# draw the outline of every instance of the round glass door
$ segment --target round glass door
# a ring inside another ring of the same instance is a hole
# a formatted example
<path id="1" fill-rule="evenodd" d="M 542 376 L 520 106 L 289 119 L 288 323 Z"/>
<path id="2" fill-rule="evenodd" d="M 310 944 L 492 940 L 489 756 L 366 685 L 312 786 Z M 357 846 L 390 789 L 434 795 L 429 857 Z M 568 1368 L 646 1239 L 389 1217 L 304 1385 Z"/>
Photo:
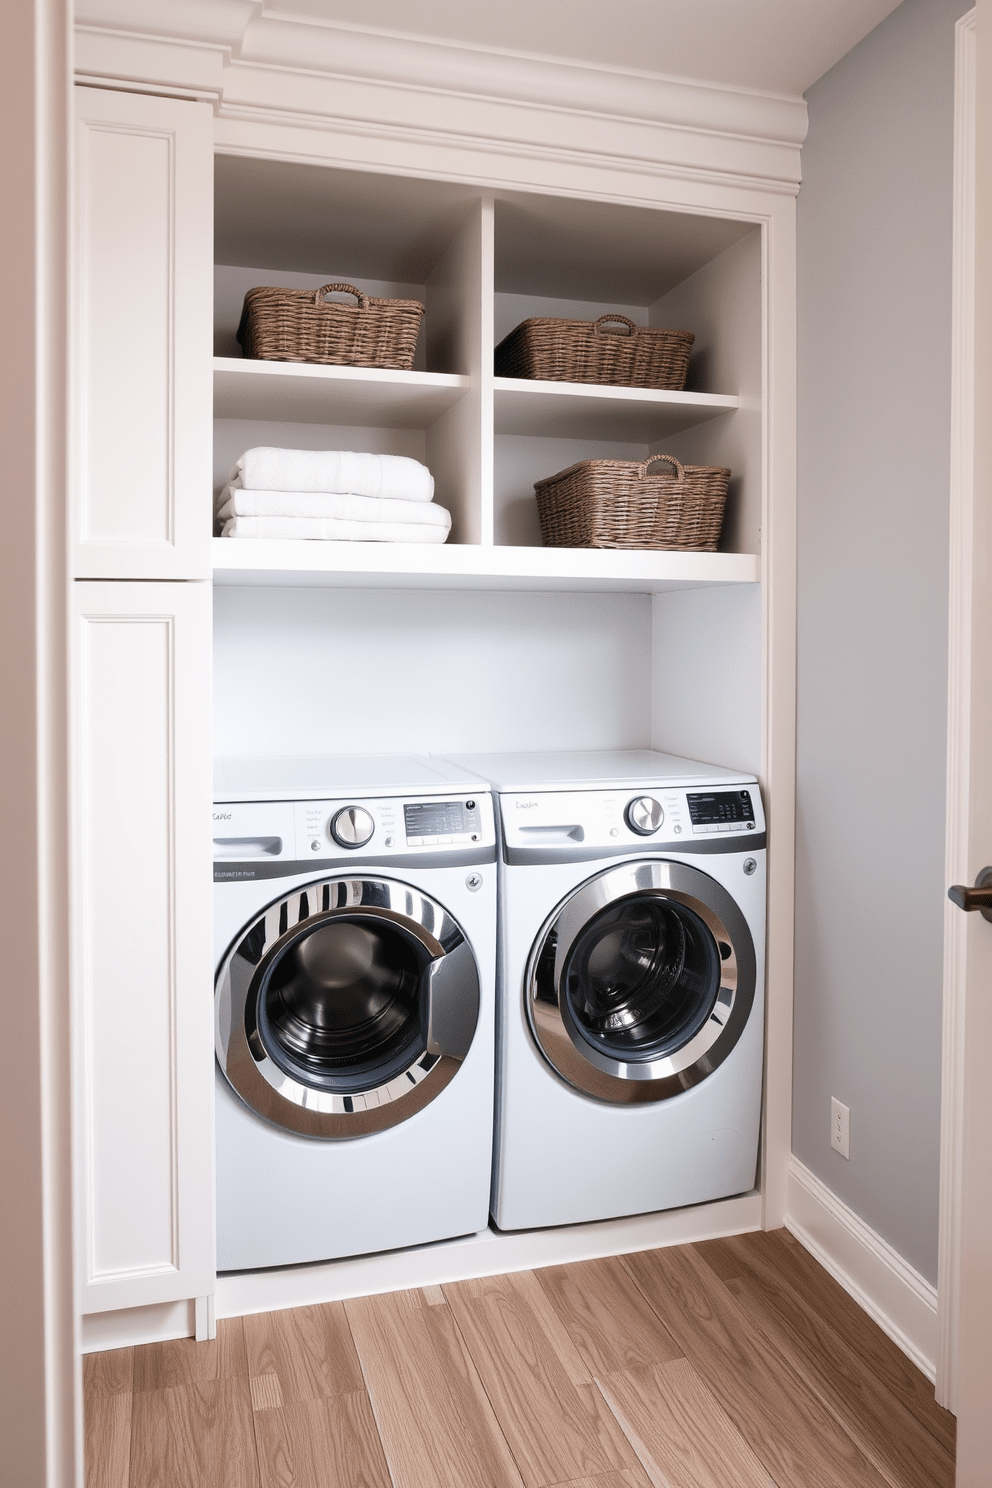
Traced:
<path id="1" fill-rule="evenodd" d="M 573 892 L 546 922 L 532 954 L 526 980 L 527 1013 L 536 1044 L 560 1076 L 585 1094 L 623 1105 L 667 1099 L 701 1081 L 724 1060 L 739 1038 L 754 1000 L 756 959 L 748 926 L 730 895 L 710 876 L 684 864 L 651 861 L 624 864 L 600 874 Z"/>
<path id="2" fill-rule="evenodd" d="M 259 979 L 255 1019 L 258 1036 L 270 1057 L 289 1075 L 323 1089 L 350 1091 L 372 1083 L 380 1084 L 415 1061 L 425 1048 L 419 1003 L 424 970 L 433 958 L 424 943 L 392 921 L 351 914 L 306 923 L 296 934 L 285 936 Z"/>
<path id="3" fill-rule="evenodd" d="M 382 1129 L 408 1118 L 435 1098 L 457 1072 L 474 1035 L 479 1006 L 479 981 L 474 955 L 454 919 L 430 897 L 388 880 L 334 879 L 310 884 L 267 907 L 237 938 L 218 970 L 215 1004 L 215 1044 L 219 1066 L 236 1092 L 256 1113 L 282 1128 L 312 1137 L 351 1137 Z"/>
<path id="4" fill-rule="evenodd" d="M 607 1055 L 624 1061 L 649 1059 L 672 1053 L 696 1035 L 712 1013 L 721 985 L 721 957 L 713 934 L 693 908 L 672 899 L 635 894 L 611 904 L 592 919 L 570 949 L 563 971 L 564 991 L 575 1026 L 594 1048 Z"/>

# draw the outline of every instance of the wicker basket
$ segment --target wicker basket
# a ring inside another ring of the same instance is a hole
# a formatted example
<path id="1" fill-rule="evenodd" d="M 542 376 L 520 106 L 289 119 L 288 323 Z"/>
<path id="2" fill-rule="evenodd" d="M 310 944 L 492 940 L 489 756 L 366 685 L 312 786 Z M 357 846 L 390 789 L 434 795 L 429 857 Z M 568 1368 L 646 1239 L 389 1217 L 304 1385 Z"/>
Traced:
<path id="1" fill-rule="evenodd" d="M 314 291 L 264 287 L 253 288 L 246 294 L 237 336 L 246 358 L 410 370 L 424 307 L 419 301 L 370 297 L 349 284 L 329 283 Z M 324 297 L 333 291 L 355 295 L 358 305 L 326 301 Z"/>
<path id="2" fill-rule="evenodd" d="M 586 460 L 535 484 L 543 542 L 546 546 L 624 549 L 668 549 L 716 551 L 724 513 L 730 469 L 719 467 L 684 466 L 671 456 L 657 455 L 644 462 L 613 460 Z M 671 467 L 664 474 L 649 469 L 658 460 Z"/>
<path id="3" fill-rule="evenodd" d="M 605 315 L 593 322 L 555 318 L 531 318 L 521 323 L 495 349 L 494 366 L 498 376 L 673 390 L 684 389 L 694 335 L 690 332 L 639 327 L 624 315 Z M 628 331 L 604 329 L 612 323 L 622 323 Z"/>

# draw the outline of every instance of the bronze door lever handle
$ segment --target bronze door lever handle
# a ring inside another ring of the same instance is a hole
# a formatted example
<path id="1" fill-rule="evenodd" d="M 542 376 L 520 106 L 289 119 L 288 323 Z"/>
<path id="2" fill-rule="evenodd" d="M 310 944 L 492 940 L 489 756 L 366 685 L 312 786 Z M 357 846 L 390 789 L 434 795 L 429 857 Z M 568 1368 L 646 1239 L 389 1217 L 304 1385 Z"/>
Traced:
<path id="1" fill-rule="evenodd" d="M 948 898 L 956 905 L 966 911 L 978 911 L 987 920 L 992 922 L 992 867 L 985 867 L 977 876 L 973 889 L 962 885 L 952 885 L 948 890 Z"/>

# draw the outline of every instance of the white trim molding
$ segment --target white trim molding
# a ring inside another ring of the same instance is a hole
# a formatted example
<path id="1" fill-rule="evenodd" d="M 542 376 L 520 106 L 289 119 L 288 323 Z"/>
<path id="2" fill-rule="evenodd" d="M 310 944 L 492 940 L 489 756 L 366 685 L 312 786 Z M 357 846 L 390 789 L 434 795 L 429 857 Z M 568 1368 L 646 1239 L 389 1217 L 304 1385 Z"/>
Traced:
<path id="1" fill-rule="evenodd" d="M 968 834 L 969 816 L 973 509 L 974 505 L 976 114 L 977 25 L 974 8 L 957 22 L 955 41 L 955 98 L 953 164 L 952 327 L 949 576 L 948 700 L 945 883 L 968 882 Z M 941 1136 L 938 1285 L 939 1297 L 936 1382 L 937 1403 L 955 1410 L 957 1337 L 960 1300 L 960 1233 L 962 1195 L 964 1028 L 965 1013 L 967 917 L 945 900 L 944 937 Z"/>
<path id="2" fill-rule="evenodd" d="M 934 1379 L 937 1336 L 937 1290 L 807 1168 L 793 1156 L 789 1169 L 785 1225 L 930 1380 Z"/>
<path id="3" fill-rule="evenodd" d="M 175 0 L 85 0 L 77 6 L 76 65 L 78 81 L 103 85 L 213 99 L 219 118 L 267 121 L 325 130 L 330 124 L 435 146 L 440 139 L 476 150 L 481 141 L 500 141 L 507 150 L 553 150 L 563 157 L 595 155 L 631 165 L 663 161 L 690 176 L 745 181 L 762 188 L 796 194 L 800 179 L 800 148 L 808 125 L 804 100 L 644 71 L 577 63 L 430 38 L 400 35 L 301 16 L 267 13 L 260 0 L 231 0 L 209 5 L 184 4 L 177 22 Z"/>
<path id="4" fill-rule="evenodd" d="M 755 1231 L 761 1227 L 761 1199 L 753 1193 L 684 1209 L 544 1230 L 504 1233 L 491 1230 L 453 1240 L 404 1250 L 315 1264 L 218 1276 L 215 1300 L 126 1309 L 83 1317 L 83 1352 L 91 1352 L 193 1335 L 197 1306 L 205 1325 L 214 1326 L 214 1316 L 225 1318 L 403 1290 L 580 1261 Z"/>

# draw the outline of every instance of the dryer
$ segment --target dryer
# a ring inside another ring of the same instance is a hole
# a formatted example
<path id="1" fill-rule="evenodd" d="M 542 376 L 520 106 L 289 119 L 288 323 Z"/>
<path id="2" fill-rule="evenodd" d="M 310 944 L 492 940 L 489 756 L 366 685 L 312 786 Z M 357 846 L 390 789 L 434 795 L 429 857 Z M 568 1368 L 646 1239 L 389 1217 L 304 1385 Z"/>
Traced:
<path id="1" fill-rule="evenodd" d="M 466 756 L 457 762 L 487 778 L 496 794 L 500 850 L 496 1143 L 491 1215 L 501 1230 L 561 1225 L 679 1207 L 750 1191 L 756 1182 L 762 1081 L 766 837 L 760 794 L 754 776 L 649 751 L 572 754 Z"/>
<path id="2" fill-rule="evenodd" d="M 223 761 L 216 767 L 214 820 L 217 1244 L 219 1271 L 245 1270 L 391 1250 L 475 1232 L 488 1224 L 493 1111 L 496 856 L 492 797 L 479 777 L 438 760 L 370 759 Z"/>

